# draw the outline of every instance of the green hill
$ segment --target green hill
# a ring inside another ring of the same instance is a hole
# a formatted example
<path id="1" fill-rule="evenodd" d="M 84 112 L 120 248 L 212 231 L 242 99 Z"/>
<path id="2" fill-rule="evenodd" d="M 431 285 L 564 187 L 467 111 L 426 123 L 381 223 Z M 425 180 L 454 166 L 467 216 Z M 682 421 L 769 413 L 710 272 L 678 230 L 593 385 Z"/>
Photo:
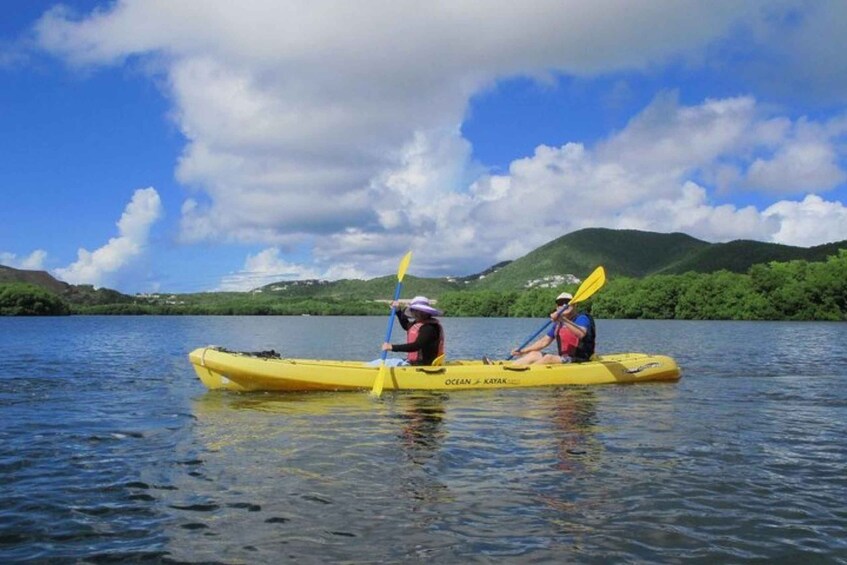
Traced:
<path id="1" fill-rule="evenodd" d="M 134 299 L 117 291 L 105 288 L 96 289 L 91 285 L 72 285 L 56 279 L 45 271 L 22 270 L 0 265 L 0 284 L 23 283 L 33 285 L 48 291 L 70 304 L 77 305 L 100 305 L 107 304 L 132 303 Z"/>
<path id="2" fill-rule="evenodd" d="M 476 290 L 515 290 L 543 286 L 561 286 L 567 283 L 567 275 L 583 277 L 599 265 L 603 265 L 610 277 L 624 276 L 638 278 L 654 274 L 679 274 L 687 272 L 709 273 L 724 270 L 745 274 L 753 265 L 778 261 L 806 260 L 811 262 L 824 261 L 842 248 L 847 249 L 847 240 L 808 248 L 746 240 L 715 244 L 702 241 L 682 233 L 665 234 L 632 230 L 615 230 L 600 228 L 590 228 L 571 233 L 556 239 L 465 287 Z"/>
<path id="3" fill-rule="evenodd" d="M 546 282 L 556 282 L 555 276 L 564 277 L 571 274 L 581 279 L 599 265 L 603 265 L 611 276 L 641 277 L 665 268 L 669 264 L 681 261 L 711 244 L 681 233 L 663 234 L 631 230 L 615 230 L 600 228 L 589 228 L 568 234 L 546 244 L 471 285 L 475 289 L 498 290 L 514 290 L 542 285 Z"/>
<path id="4" fill-rule="evenodd" d="M 847 248 L 847 241 L 806 248 L 747 240 L 738 240 L 725 243 L 712 244 L 681 260 L 656 271 L 656 274 L 681 274 L 687 272 L 707 273 L 722 270 L 739 273 L 746 273 L 752 265 L 768 263 L 773 261 L 784 262 L 795 260 L 803 260 L 812 262 L 825 261 L 827 257 L 836 254 L 839 248 Z"/>
<path id="5" fill-rule="evenodd" d="M 71 285 L 56 279 L 44 271 L 22 270 L 0 265 L 0 283 L 24 283 L 34 285 L 59 295 L 66 291 Z"/>

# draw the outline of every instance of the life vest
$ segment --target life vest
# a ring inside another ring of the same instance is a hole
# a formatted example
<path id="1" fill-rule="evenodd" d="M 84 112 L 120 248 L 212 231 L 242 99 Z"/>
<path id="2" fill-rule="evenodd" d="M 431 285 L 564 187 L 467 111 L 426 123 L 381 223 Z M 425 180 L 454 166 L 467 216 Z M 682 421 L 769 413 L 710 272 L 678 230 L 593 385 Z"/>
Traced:
<path id="1" fill-rule="evenodd" d="M 444 354 L 444 331 L 437 319 L 432 318 L 422 321 L 417 321 L 410 326 L 407 333 L 407 343 L 413 343 L 417 340 L 420 330 L 424 324 L 434 324 L 438 330 L 438 348 L 436 353 L 430 357 L 424 358 L 424 349 L 430 349 L 426 347 L 420 350 L 409 352 L 407 356 L 408 362 L 413 365 L 431 364 L 434 359 L 439 356 Z"/>
<path id="2" fill-rule="evenodd" d="M 595 352 L 596 329 L 594 319 L 590 314 L 582 313 L 589 319 L 589 324 L 584 337 L 580 340 L 578 345 L 572 356 L 574 361 L 579 362 L 589 361 Z"/>
<path id="3" fill-rule="evenodd" d="M 556 339 L 558 347 L 559 356 L 573 356 L 579 344 L 579 337 L 570 330 L 564 323 L 558 325 L 556 333 Z"/>

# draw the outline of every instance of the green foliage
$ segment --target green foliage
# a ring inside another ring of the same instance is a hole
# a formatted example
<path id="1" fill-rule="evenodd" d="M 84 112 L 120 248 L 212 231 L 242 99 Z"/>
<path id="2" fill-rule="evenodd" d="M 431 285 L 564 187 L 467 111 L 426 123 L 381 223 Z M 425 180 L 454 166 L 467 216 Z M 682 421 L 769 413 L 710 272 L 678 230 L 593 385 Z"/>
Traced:
<path id="1" fill-rule="evenodd" d="M 737 273 L 746 273 L 754 264 L 763 264 L 774 261 L 787 261 L 799 259 L 823 261 L 828 256 L 816 248 L 809 249 L 771 243 L 746 240 L 737 240 L 731 242 L 714 244 L 710 244 L 687 256 L 682 260 L 659 271 L 663 274 L 679 274 L 692 271 L 703 273 L 708 273 L 725 270 Z"/>
<path id="2" fill-rule="evenodd" d="M 92 285 L 73 285 L 63 292 L 63 298 L 70 303 L 74 305 L 86 306 L 114 304 L 132 304 L 134 301 L 133 297 L 121 293 L 112 289 L 102 288 L 95 289 Z"/>
<path id="3" fill-rule="evenodd" d="M 438 301 L 438 307 L 444 310 L 447 315 L 465 317 L 508 317 L 519 293 L 515 292 L 471 291 L 447 292 Z"/>
<path id="4" fill-rule="evenodd" d="M 532 289 L 519 293 L 510 311 L 510 316 L 521 317 L 543 317 L 548 315 L 556 308 L 555 301 L 555 297 L 563 290 L 573 291 L 572 287 L 567 289 Z"/>
<path id="5" fill-rule="evenodd" d="M 840 250 L 838 254 L 829 258 L 826 262 L 811 263 L 804 261 L 793 261 L 785 263 L 772 263 L 766 266 L 760 265 L 751 269 L 750 275 L 753 286 L 758 291 L 770 297 L 774 318 L 793 320 L 844 320 L 847 309 L 847 250 Z"/>
<path id="6" fill-rule="evenodd" d="M 752 288 L 749 276 L 723 271 L 711 274 L 692 277 L 691 282 L 680 295 L 676 306 L 675 317 L 679 319 L 722 320 L 751 320 L 764 319 L 763 313 L 767 310 L 767 301 Z"/>
<path id="7" fill-rule="evenodd" d="M 768 300 L 753 289 L 749 276 L 721 271 L 709 274 L 658 275 L 639 280 L 635 279 L 618 279 L 610 281 L 596 297 L 593 312 L 597 317 L 606 318 L 683 319 L 768 319 Z"/>
<path id="8" fill-rule="evenodd" d="M 663 319 L 673 318 L 678 298 L 689 281 L 685 278 L 670 276 L 656 276 L 643 279 L 622 278 L 609 281 L 606 286 L 594 299 L 593 312 L 599 317 L 628 318 Z"/>
<path id="9" fill-rule="evenodd" d="M 823 262 L 808 262 L 801 260 L 754 265 L 746 275 L 724 271 L 706 274 L 688 273 L 681 275 L 657 275 L 638 280 L 625 278 L 612 279 L 595 298 L 593 313 L 600 318 L 643 318 L 741 320 L 847 320 L 847 249 L 842 251 Z"/>
<path id="10" fill-rule="evenodd" d="M 0 287 L 0 315 L 9 316 L 17 316 L 66 315 L 70 312 L 68 305 L 56 295 L 40 287 L 24 283 L 2 283 Z"/>
<path id="11" fill-rule="evenodd" d="M 229 298 L 221 298 L 215 293 L 209 293 L 215 299 L 203 301 L 182 301 L 177 302 L 96 305 L 72 307 L 75 314 L 122 315 L 383 315 L 388 313 L 387 304 L 370 301 L 345 300 L 277 299 L 264 297 L 257 299 L 248 294 L 228 293 Z"/>
<path id="12" fill-rule="evenodd" d="M 555 298 L 562 291 L 576 292 L 576 285 L 556 289 L 532 289 L 520 292 L 516 291 L 497 292 L 484 290 L 478 291 L 468 291 L 447 293 L 438 301 L 438 306 L 444 310 L 446 315 L 453 316 L 484 317 L 543 317 L 549 315 L 555 308 Z"/>

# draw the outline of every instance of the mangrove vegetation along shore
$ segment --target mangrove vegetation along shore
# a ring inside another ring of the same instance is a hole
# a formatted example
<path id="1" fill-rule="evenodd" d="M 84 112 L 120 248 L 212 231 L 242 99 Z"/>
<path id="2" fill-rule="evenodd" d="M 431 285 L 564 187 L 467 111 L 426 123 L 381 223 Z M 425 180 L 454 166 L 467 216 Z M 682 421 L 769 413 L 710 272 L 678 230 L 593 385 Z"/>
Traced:
<path id="1" fill-rule="evenodd" d="M 847 321 L 847 250 L 842 250 L 820 263 L 801 260 L 754 265 L 744 275 L 724 270 L 711 273 L 688 273 L 676 275 L 653 275 L 642 278 L 616 277 L 612 274 L 604 287 L 582 306 L 598 318 L 714 320 L 811 320 Z M 116 303 L 72 303 L 40 287 L 20 283 L 0 284 L 0 315 L 59 315 L 68 314 L 141 315 L 386 315 L 387 302 L 358 297 L 286 298 L 266 293 L 245 293 L 229 292 L 170 295 L 166 301 L 153 302 L 141 297 Z M 563 290 L 575 291 L 577 284 L 552 289 L 546 288 L 523 290 L 451 290 L 434 297 L 447 316 L 498 317 L 540 317 L 549 314 L 556 295 Z M 108 300 L 106 295 L 97 300 Z"/>
<path id="2" fill-rule="evenodd" d="M 54 293 L 35 285 L 24 283 L 2 283 L 0 287 L 0 316 L 33 316 L 44 315 L 49 316 L 66 315 L 71 313 L 71 308 L 69 304 Z"/>

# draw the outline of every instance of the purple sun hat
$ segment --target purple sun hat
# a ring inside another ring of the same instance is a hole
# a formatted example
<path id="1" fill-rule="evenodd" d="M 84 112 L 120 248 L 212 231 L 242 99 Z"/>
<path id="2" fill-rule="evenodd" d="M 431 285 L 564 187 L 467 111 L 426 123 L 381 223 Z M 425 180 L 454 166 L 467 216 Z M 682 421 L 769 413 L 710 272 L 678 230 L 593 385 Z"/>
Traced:
<path id="1" fill-rule="evenodd" d="M 406 309 L 406 314 L 410 316 L 412 315 L 411 309 L 434 316 L 439 316 L 443 315 L 443 312 L 435 308 L 430 304 L 430 300 L 424 296 L 416 296 L 411 301 Z"/>

